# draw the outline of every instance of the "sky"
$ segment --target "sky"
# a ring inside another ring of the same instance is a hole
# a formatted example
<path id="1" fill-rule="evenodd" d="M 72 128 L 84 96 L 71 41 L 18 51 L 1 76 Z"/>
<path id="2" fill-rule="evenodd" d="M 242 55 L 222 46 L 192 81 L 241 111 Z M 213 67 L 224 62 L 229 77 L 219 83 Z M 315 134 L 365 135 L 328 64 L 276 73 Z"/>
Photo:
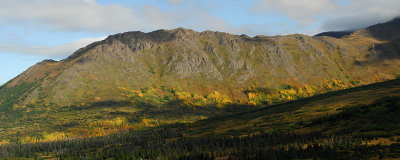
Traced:
<path id="1" fill-rule="evenodd" d="M 394 0 L 0 0 L 0 85 L 7 82 L 31 66 L 45 59 L 51 59 L 60 60 L 66 58 L 76 50 L 93 42 L 104 39 L 109 35 L 130 31 L 139 31 L 148 32 L 160 29 L 171 29 L 181 27 L 188 28 L 198 31 L 212 30 L 226 32 L 239 35 L 244 34 L 251 36 L 262 35 L 284 35 L 298 33 L 309 35 L 313 35 L 323 31 L 352 30 L 363 28 L 378 23 L 386 22 L 400 15 L 400 0 Z"/>

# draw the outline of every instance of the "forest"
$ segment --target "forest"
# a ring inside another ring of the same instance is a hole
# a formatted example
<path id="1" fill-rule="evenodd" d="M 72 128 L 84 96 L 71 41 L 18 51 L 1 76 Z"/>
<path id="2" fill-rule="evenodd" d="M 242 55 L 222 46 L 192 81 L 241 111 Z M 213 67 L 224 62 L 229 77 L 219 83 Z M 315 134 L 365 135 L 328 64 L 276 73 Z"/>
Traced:
<path id="1" fill-rule="evenodd" d="M 372 145 L 368 145 L 363 142 L 375 140 L 372 138 L 352 138 L 348 136 L 336 136 L 319 133 L 298 134 L 278 132 L 240 137 L 235 136 L 229 137 L 218 135 L 210 135 L 199 137 L 183 137 L 177 129 L 183 127 L 178 125 L 142 131 L 134 131 L 126 133 L 120 133 L 101 137 L 58 141 L 33 144 L 18 144 L 2 146 L 0 148 L 1 158 L 6 159 L 16 157 L 22 157 L 34 159 L 45 159 L 49 157 L 63 159 L 168 159 L 202 159 L 206 160 L 221 159 L 331 159 L 357 159 L 384 158 L 400 158 L 400 139 L 395 140 L 398 142 L 390 145 L 384 145 L 380 144 Z"/>

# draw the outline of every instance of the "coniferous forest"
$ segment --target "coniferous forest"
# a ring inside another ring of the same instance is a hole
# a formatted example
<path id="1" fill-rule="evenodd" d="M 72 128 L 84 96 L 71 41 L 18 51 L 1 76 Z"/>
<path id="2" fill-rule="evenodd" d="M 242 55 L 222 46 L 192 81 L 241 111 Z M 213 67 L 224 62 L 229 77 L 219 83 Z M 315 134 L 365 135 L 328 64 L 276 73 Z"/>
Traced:
<path id="1" fill-rule="evenodd" d="M 400 158 L 400 143 L 395 143 L 388 145 L 377 144 L 375 145 L 367 145 L 362 142 L 373 140 L 375 138 L 352 138 L 348 136 L 334 136 L 321 133 L 298 134 L 277 132 L 243 137 L 232 137 L 213 135 L 209 135 L 195 138 L 185 137 L 175 130 L 163 128 L 144 131 L 124 133 L 94 138 L 70 140 L 32 144 L 17 144 L 4 146 L 0 147 L 1 156 L 4 160 L 13 157 L 22 157 L 36 159 L 44 159 L 48 157 L 63 159 L 172 159 L 202 159 L 206 160 L 219 159 L 320 159 L 368 159 L 376 157 L 379 158 Z"/>

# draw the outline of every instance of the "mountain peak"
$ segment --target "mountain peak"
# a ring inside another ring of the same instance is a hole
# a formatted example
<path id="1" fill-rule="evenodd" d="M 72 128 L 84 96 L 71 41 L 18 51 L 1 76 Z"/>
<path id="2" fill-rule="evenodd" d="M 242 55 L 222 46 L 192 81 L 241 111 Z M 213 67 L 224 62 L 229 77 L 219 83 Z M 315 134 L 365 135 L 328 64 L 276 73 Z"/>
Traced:
<path id="1" fill-rule="evenodd" d="M 388 41 L 392 41 L 392 43 L 398 43 L 393 40 L 395 39 L 399 39 L 400 37 L 400 17 L 397 17 L 390 21 L 385 23 L 381 23 L 374 25 L 373 25 L 362 30 L 360 31 L 367 35 L 377 39 L 379 40 Z"/>
<path id="2" fill-rule="evenodd" d="M 51 63 L 55 63 L 59 62 L 52 59 L 46 59 L 42 61 L 37 64 L 47 64 Z"/>
<path id="3" fill-rule="evenodd" d="M 393 19 L 392 22 L 400 23 L 400 17 L 397 17 Z"/>
<path id="4" fill-rule="evenodd" d="M 319 33 L 313 36 L 316 36 L 314 37 L 325 36 L 337 38 L 339 39 L 352 34 L 353 33 L 355 32 L 353 31 L 328 31 L 326 32 Z"/>
<path id="5" fill-rule="evenodd" d="M 176 28 L 171 30 L 167 30 L 165 31 L 169 31 L 173 33 L 179 32 L 184 33 L 188 33 L 188 34 L 197 32 L 191 29 L 184 28 L 182 27 L 178 27 L 180 28 Z"/>
<path id="6" fill-rule="evenodd" d="M 191 35 L 195 35 L 199 33 L 195 31 L 190 29 L 186 29 L 181 27 L 179 28 L 168 30 L 162 29 L 153 31 L 147 33 L 139 31 L 134 31 L 122 33 L 117 34 L 108 36 L 105 40 L 106 42 L 110 42 L 113 40 L 118 40 L 124 43 L 125 42 L 132 43 L 130 42 L 138 40 L 151 41 L 159 43 L 160 43 L 186 37 Z"/>

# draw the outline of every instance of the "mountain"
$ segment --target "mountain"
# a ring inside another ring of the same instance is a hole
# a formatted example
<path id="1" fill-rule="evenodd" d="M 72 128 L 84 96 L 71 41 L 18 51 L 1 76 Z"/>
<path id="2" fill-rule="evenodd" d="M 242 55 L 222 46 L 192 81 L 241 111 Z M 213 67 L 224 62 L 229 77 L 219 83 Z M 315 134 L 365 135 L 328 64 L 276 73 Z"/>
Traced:
<path id="1" fill-rule="evenodd" d="M 354 32 L 350 31 L 330 31 L 328 32 L 324 32 L 314 35 L 315 37 L 326 36 L 336 38 L 341 38 L 345 36 L 351 35 Z"/>
<path id="2" fill-rule="evenodd" d="M 337 82 L 344 86 L 351 86 L 355 83 L 365 84 L 392 79 L 398 74 L 399 60 L 399 52 L 396 39 L 399 27 L 395 25 L 396 21 L 387 23 L 374 26 L 356 32 L 342 39 L 338 39 L 326 37 L 311 37 L 298 34 L 286 36 L 279 36 L 271 37 L 257 36 L 253 38 L 233 35 L 226 33 L 206 31 L 200 33 L 192 30 L 180 28 L 173 30 L 160 30 L 148 33 L 136 32 L 129 32 L 110 36 L 102 41 L 94 43 L 79 50 L 66 59 L 58 62 L 47 60 L 37 64 L 6 84 L 4 88 L 9 89 L 24 83 L 36 83 L 35 87 L 31 93 L 24 93 L 27 98 L 20 98 L 21 103 L 28 104 L 42 97 L 44 101 L 61 105 L 71 105 L 84 102 L 92 102 L 98 100 L 120 100 L 118 87 L 133 89 L 163 86 L 167 88 L 180 87 L 182 90 L 203 95 L 213 91 L 217 91 L 227 96 L 234 101 L 248 99 L 244 91 L 250 87 L 265 87 L 280 88 L 287 85 L 299 86 L 308 85 L 315 87 L 318 92 L 329 88 L 328 84 Z"/>
<path id="3" fill-rule="evenodd" d="M 148 33 L 138 32 L 128 32 L 109 36 L 105 40 L 96 42 L 78 50 L 69 57 L 60 61 L 46 60 L 33 66 L 4 85 L 0 87 L 1 140 L 21 142 L 46 141 L 68 137 L 87 137 L 108 134 L 127 129 L 139 129 L 180 122 L 187 123 L 214 116 L 234 113 L 307 97 L 326 92 L 395 79 L 400 73 L 399 19 L 388 22 L 372 26 L 355 32 L 339 39 L 325 36 L 314 37 L 298 34 L 283 36 L 259 36 L 251 37 L 211 31 L 197 32 L 189 29 L 179 28 L 171 30 L 159 30 Z"/>

